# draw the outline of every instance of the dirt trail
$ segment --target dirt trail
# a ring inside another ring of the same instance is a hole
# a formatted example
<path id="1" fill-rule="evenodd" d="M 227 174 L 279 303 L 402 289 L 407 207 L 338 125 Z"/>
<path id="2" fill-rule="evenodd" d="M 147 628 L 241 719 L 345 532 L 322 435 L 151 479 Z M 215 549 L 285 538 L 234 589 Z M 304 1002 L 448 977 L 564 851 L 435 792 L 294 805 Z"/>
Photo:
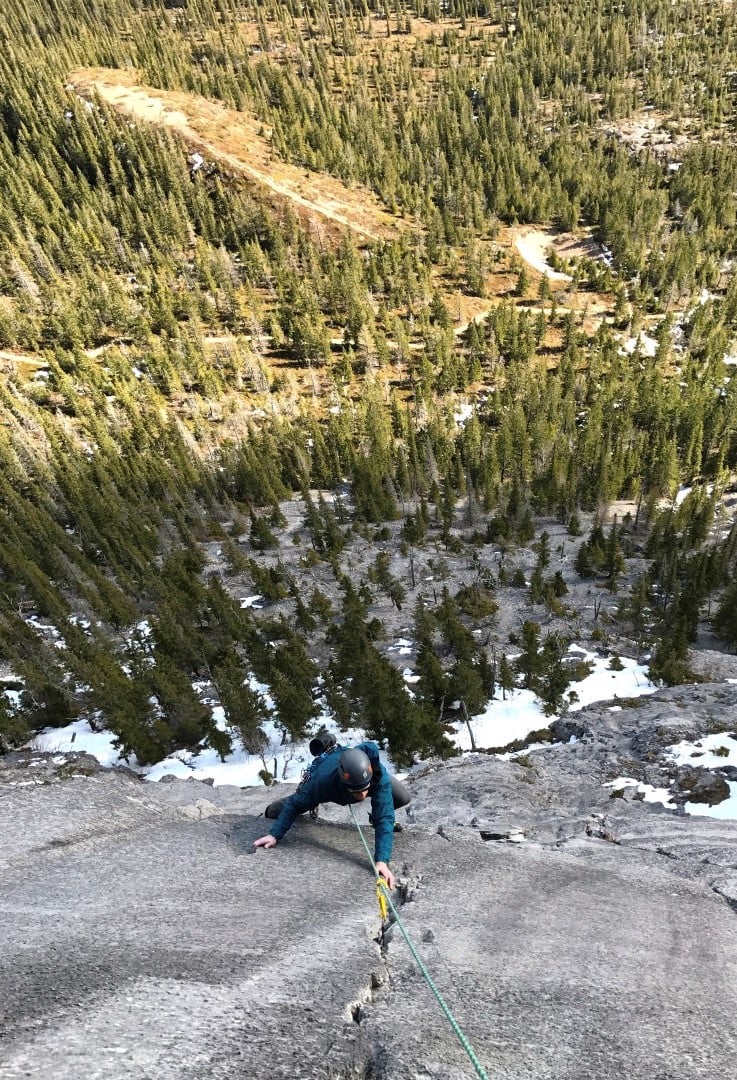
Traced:
<path id="1" fill-rule="evenodd" d="M 399 217 L 388 212 L 373 193 L 358 186 L 350 186 L 331 176 L 290 165 L 276 155 L 271 146 L 272 129 L 244 112 L 227 108 L 219 103 L 181 91 L 167 91 L 138 84 L 135 70 L 92 68 L 71 72 L 69 82 L 85 99 L 97 94 L 115 108 L 146 123 L 166 127 L 180 134 L 191 147 L 243 174 L 306 211 L 342 226 L 367 239 L 387 238 L 416 225 L 409 217 Z M 547 261 L 546 252 L 554 242 L 558 248 L 566 238 L 547 229 L 526 225 L 504 230 L 497 241 L 504 247 L 514 249 L 529 266 L 553 282 L 568 283 L 571 275 L 554 270 Z M 577 239 L 569 235 L 570 255 L 590 253 L 576 250 Z M 474 310 L 468 318 L 477 318 L 482 311 Z"/>
<path id="2" fill-rule="evenodd" d="M 552 234 L 547 230 L 523 227 L 513 230 L 513 244 L 520 256 L 530 266 L 553 281 L 571 282 L 571 275 L 553 269 L 547 261 L 546 253 L 552 242 Z"/>
<path id="3" fill-rule="evenodd" d="M 21 365 L 21 364 L 36 368 L 43 368 L 48 366 L 48 362 L 37 355 L 0 349 L 0 361 L 6 361 L 14 364 Z"/>
<path id="4" fill-rule="evenodd" d="M 382 208 L 376 196 L 359 186 L 350 187 L 337 179 L 288 164 L 275 155 L 270 144 L 271 129 L 246 113 L 228 108 L 218 103 L 180 91 L 166 91 L 137 84 L 135 71 L 99 68 L 78 70 L 69 75 L 69 82 L 84 98 L 96 94 L 113 107 L 144 122 L 166 127 L 180 134 L 192 148 L 223 163 L 290 201 L 308 214 L 336 223 L 369 240 L 388 238 L 409 227 L 410 219 L 399 219 Z"/>
<path id="5" fill-rule="evenodd" d="M 135 70 L 92 68 L 71 72 L 69 82 L 85 100 L 96 94 L 114 108 L 143 122 L 166 127 L 179 134 L 192 149 L 222 163 L 297 206 L 312 227 L 347 229 L 366 240 L 388 239 L 410 228 L 419 228 L 411 218 L 392 215 L 381 204 L 376 196 L 363 187 L 350 186 L 327 174 L 308 171 L 286 163 L 274 153 L 270 145 L 271 129 L 246 113 L 229 109 L 219 103 L 180 91 L 166 91 L 139 84 Z M 526 225 L 501 229 L 495 241 L 499 248 L 515 252 L 537 273 L 546 275 L 553 285 L 565 289 L 572 277 L 551 268 L 545 254 L 552 245 L 568 257 L 597 254 L 591 241 L 537 226 Z M 498 301 L 500 294 L 509 292 L 509 282 L 503 273 L 496 282 L 487 282 L 487 298 L 439 288 L 450 310 L 456 313 L 454 333 L 460 337 L 472 323 L 482 320 Z M 588 313 L 586 328 L 591 333 L 599 320 L 611 312 L 611 299 L 588 292 L 580 297 L 567 297 L 568 306 L 559 307 L 558 311 L 586 309 Z M 32 354 L 0 350 L 0 360 L 37 368 L 47 367 L 47 360 Z M 85 350 L 92 359 L 102 355 L 111 345 Z"/>

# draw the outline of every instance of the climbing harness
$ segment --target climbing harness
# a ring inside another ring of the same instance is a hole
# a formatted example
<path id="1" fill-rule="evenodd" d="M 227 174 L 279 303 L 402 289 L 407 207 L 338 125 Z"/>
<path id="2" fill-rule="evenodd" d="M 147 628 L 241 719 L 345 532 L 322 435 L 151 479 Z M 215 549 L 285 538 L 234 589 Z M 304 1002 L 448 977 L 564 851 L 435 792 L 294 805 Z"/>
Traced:
<path id="1" fill-rule="evenodd" d="M 411 954 L 445 1016 L 471 1061 L 480 1080 L 490 1080 L 471 1045 L 434 982 L 424 962 L 418 953 L 405 928 L 389 894 L 387 883 L 379 874 L 362 830 L 355 814 L 353 806 L 349 806 L 350 812 L 376 877 L 376 890 L 382 922 L 387 920 L 387 910 L 391 909 L 392 914 L 406 942 Z"/>

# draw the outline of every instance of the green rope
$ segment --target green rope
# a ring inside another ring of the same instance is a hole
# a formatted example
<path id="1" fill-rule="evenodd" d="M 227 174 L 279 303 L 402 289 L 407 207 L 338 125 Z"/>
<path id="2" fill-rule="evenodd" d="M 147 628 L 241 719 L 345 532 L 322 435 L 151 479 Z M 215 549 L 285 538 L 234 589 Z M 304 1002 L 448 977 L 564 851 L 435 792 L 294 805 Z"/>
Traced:
<path id="1" fill-rule="evenodd" d="M 360 825 L 355 815 L 353 807 L 349 805 L 350 811 L 362 842 L 377 878 L 383 886 L 385 897 L 395 919 L 416 963 L 452 1028 L 470 1059 L 480 1080 L 488 1080 L 488 1075 L 479 1061 L 467 1037 L 463 1032 L 434 982 L 424 962 L 418 953 L 405 928 L 389 894 L 389 890 L 383 878 L 379 875 L 373 858 Z"/>

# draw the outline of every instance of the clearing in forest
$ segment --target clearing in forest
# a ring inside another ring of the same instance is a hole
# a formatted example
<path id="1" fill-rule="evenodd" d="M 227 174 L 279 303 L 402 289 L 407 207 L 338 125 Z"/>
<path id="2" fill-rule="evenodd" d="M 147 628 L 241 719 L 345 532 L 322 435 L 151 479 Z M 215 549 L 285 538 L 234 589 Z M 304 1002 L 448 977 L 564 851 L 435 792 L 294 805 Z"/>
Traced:
<path id="1" fill-rule="evenodd" d="M 328 174 L 305 169 L 286 162 L 274 152 L 270 143 L 271 131 L 268 126 L 245 112 L 228 108 L 220 103 L 182 91 L 161 90 L 137 83 L 137 72 L 130 70 L 98 68 L 77 70 L 69 75 L 70 83 L 86 99 L 96 94 L 116 109 L 143 122 L 165 127 L 179 134 L 190 147 L 229 167 L 290 202 L 319 231 L 316 218 L 342 231 L 347 228 L 359 238 L 370 240 L 388 239 L 406 229 L 419 227 L 409 216 L 398 216 L 388 211 L 374 194 L 359 185 L 349 185 Z M 556 234 L 525 226 L 504 231 L 497 246 L 516 251 L 530 266 L 541 274 L 547 273 L 551 282 L 565 280 L 567 275 L 557 275 L 546 262 L 545 251 Z M 468 318 L 478 316 L 489 304 L 463 304 Z"/>
<path id="2" fill-rule="evenodd" d="M 117 109 L 144 122 L 166 127 L 178 133 L 191 147 L 224 164 L 291 202 L 297 210 L 303 210 L 315 228 L 315 216 L 368 240 L 388 239 L 406 229 L 419 227 L 409 216 L 398 216 L 390 213 L 373 193 L 358 185 L 349 185 L 328 174 L 304 169 L 287 163 L 274 152 L 270 143 L 271 128 L 244 112 L 228 108 L 217 102 L 181 91 L 167 91 L 138 84 L 134 70 L 96 68 L 76 70 L 68 78 L 77 92 L 87 98 L 95 94 Z M 554 242 L 557 249 L 566 239 L 552 231 L 530 226 L 504 230 L 496 240 L 499 247 L 514 251 L 540 275 L 547 274 L 551 282 L 570 281 L 569 275 L 557 273 L 547 262 L 546 251 Z M 468 319 L 477 316 L 490 305 L 480 302 L 463 305 Z M 571 249 L 561 253 L 570 257 L 591 252 Z"/>
<path id="3" fill-rule="evenodd" d="M 348 229 L 360 242 L 390 239 L 411 228 L 416 233 L 420 226 L 409 217 L 391 214 L 373 193 L 357 185 L 350 186 L 329 175 L 291 165 L 275 154 L 270 144 L 270 129 L 251 115 L 182 91 L 167 91 L 139 84 L 136 71 L 98 68 L 74 71 L 69 78 L 73 87 L 85 100 L 96 95 L 127 116 L 177 133 L 192 150 L 257 184 L 262 191 L 292 206 L 303 224 L 319 237 L 334 242 Z M 612 318 L 613 297 L 586 289 L 579 291 L 568 272 L 579 257 L 602 258 L 601 249 L 587 233 L 565 234 L 537 225 L 501 227 L 494 238 L 479 238 L 492 266 L 485 275 L 483 296 L 470 294 L 457 279 L 437 266 L 432 276 L 450 314 L 456 336 L 460 336 L 472 321 L 479 321 L 502 299 L 527 309 L 532 316 L 541 310 L 536 284 L 545 275 L 560 313 L 573 310 L 580 314 L 584 331 L 592 335 L 602 320 Z M 43 357 L 14 351 L 0 351 L 0 367 L 9 364 L 31 376 L 48 362 Z M 516 289 L 518 270 L 523 261 L 530 272 L 530 288 L 525 298 Z M 560 345 L 560 335 L 552 326 L 545 337 L 550 364 Z M 206 341 L 226 347 L 236 342 L 229 335 Z M 100 355 L 109 345 L 85 351 L 91 358 Z M 308 380 L 314 392 L 315 372 L 310 370 Z M 552 252 L 559 270 L 549 263 Z M 419 340 L 411 346 L 421 348 Z"/>
<path id="4" fill-rule="evenodd" d="M 550 281 L 571 281 L 571 275 L 553 269 L 548 262 L 547 253 L 552 241 L 551 233 L 546 230 L 517 228 L 514 232 L 513 245 L 523 260 L 541 274 L 547 275 Z"/>
<path id="5" fill-rule="evenodd" d="M 167 91 L 138 84 L 135 71 L 99 68 L 74 71 L 68 78 L 77 92 L 86 98 L 96 94 L 111 106 L 138 120 L 175 131 L 193 148 L 290 201 L 300 217 L 319 233 L 321 220 L 327 229 L 336 225 L 368 240 L 388 239 L 410 225 L 409 220 L 396 217 L 384 209 L 374 194 L 358 186 L 349 186 L 336 178 L 288 164 L 276 155 L 271 148 L 269 127 L 244 112 L 228 108 L 219 103 L 181 91 Z"/>

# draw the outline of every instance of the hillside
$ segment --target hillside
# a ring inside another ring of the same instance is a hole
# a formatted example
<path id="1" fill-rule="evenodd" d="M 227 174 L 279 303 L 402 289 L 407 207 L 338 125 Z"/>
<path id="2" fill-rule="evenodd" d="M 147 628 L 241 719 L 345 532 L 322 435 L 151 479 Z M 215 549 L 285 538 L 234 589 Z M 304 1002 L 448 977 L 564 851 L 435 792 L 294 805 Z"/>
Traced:
<path id="1" fill-rule="evenodd" d="M 320 231 L 315 219 L 320 217 L 326 230 L 332 223 L 349 230 L 360 238 L 371 240 L 388 239 L 403 227 L 411 229 L 411 221 L 403 223 L 383 210 L 368 190 L 342 184 L 328 176 L 319 176 L 278 159 L 270 148 L 273 136 L 270 129 L 241 111 L 222 107 L 217 103 L 178 92 L 157 90 L 135 84 L 135 72 L 95 69 L 72 72 L 68 79 L 76 91 L 90 99 L 96 95 L 126 115 L 176 132 L 192 148 L 246 176 L 258 185 L 283 197 L 305 214 L 305 224 Z"/>
<path id="2" fill-rule="evenodd" d="M 450 0 L 386 11 L 378 6 L 202 3 L 183 5 L 109 0 L 101 24 L 80 1 L 61 11 L 40 0 L 10 3 L 0 58 L 0 366 L 0 509 L 4 521 L 0 553 L 0 751 L 13 750 L 39 730 L 79 722 L 114 733 L 122 753 L 145 769 L 179 751 L 263 753 L 269 724 L 288 742 L 304 740 L 322 715 L 380 738 L 398 765 L 423 755 L 452 756 L 454 727 L 515 686 L 537 695 L 546 717 L 564 713 L 585 670 L 574 647 L 646 662 L 656 683 L 688 682 L 700 669 L 699 653 L 737 643 L 733 479 L 737 465 L 737 386 L 733 374 L 737 162 L 728 135 L 734 14 L 652 2 L 641 14 L 555 0 L 531 10 Z"/>
<path id="3" fill-rule="evenodd" d="M 492 1080 L 719 1080 L 734 1073 L 737 748 L 737 293 L 736 5 L 657 0 L 612 5 L 598 0 L 199 0 L 6 0 L 0 25 L 0 940 L 0 1077 L 72 1080 L 462 1080 L 473 1065 L 416 964 L 421 959 Z M 372 738 L 413 792 L 392 849 L 395 911 L 382 921 L 370 863 L 347 809 L 328 804 L 268 850 L 254 848 L 266 802 L 292 792 L 314 733 L 325 724 L 342 739 Z M 103 747 L 107 769 L 79 748 Z"/>

